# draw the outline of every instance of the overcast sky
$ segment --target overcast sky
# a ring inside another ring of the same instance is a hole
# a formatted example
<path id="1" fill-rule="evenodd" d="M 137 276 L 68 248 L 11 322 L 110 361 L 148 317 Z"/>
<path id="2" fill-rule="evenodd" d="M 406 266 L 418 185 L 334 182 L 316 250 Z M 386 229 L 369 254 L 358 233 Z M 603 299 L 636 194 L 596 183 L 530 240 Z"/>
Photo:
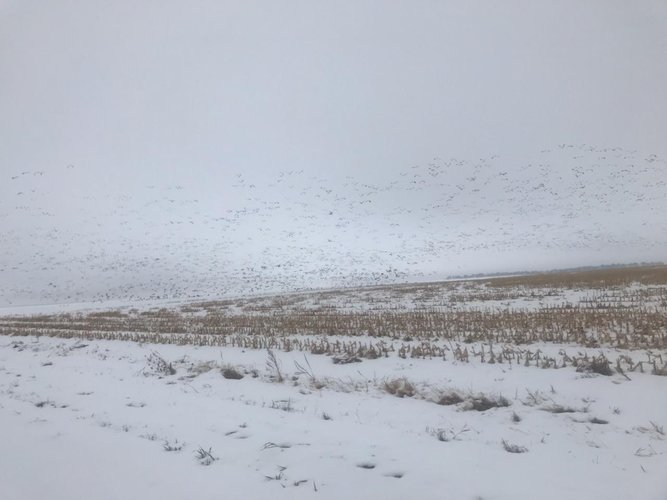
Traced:
<path id="1" fill-rule="evenodd" d="M 659 189 L 642 199 L 641 189 L 664 180 L 667 151 L 667 4 L 664 0 L 618 1 L 272 1 L 0 0 L 0 223 L 6 253 L 0 255 L 0 273 L 4 272 L 4 295 L 33 296 L 60 275 L 42 273 L 39 260 L 59 253 L 89 283 L 108 254 L 133 255 L 118 237 L 121 213 L 134 228 L 137 245 L 150 226 L 167 223 L 163 209 L 152 217 L 145 209 L 155 190 L 180 187 L 179 200 L 200 204 L 171 215 L 194 217 L 191 238 L 203 241 L 230 229 L 196 223 L 254 205 L 253 196 L 292 202 L 300 195 L 275 182 L 285 172 L 300 172 L 299 182 L 335 191 L 339 200 L 355 195 L 345 177 L 384 186 L 402 180 L 399 173 L 460 158 L 467 172 L 485 158 L 487 193 L 507 193 L 503 172 L 517 185 L 547 179 L 539 167 L 539 155 L 567 144 L 588 152 L 587 165 L 569 164 L 576 153 L 547 158 L 554 192 L 567 188 L 573 167 L 590 167 L 585 186 L 601 183 L 613 187 L 609 174 L 629 168 L 634 188 L 632 202 L 621 213 L 595 206 L 592 224 L 610 244 L 589 251 L 587 244 L 578 245 L 578 258 L 565 257 L 569 249 L 511 260 L 505 243 L 503 254 L 490 250 L 455 261 L 441 248 L 456 235 L 493 227 L 493 218 L 468 222 L 480 215 L 473 193 L 457 206 L 445 239 L 432 226 L 421 232 L 422 218 L 405 215 L 422 210 L 423 190 L 377 200 L 383 210 L 355 212 L 353 220 L 376 228 L 373 218 L 403 208 L 402 217 L 386 220 L 388 230 L 355 249 L 359 234 L 319 233 L 316 222 L 299 246 L 323 251 L 333 238 L 350 249 L 349 273 L 359 273 L 355 258 L 372 263 L 382 251 L 406 252 L 389 230 L 430 245 L 435 257 L 427 269 L 405 266 L 404 273 L 504 270 L 516 265 L 547 267 L 568 264 L 663 258 L 667 237 L 656 213 L 667 208 Z M 258 221 L 245 220 L 230 241 L 242 234 L 247 246 L 179 248 L 180 259 L 196 251 L 241 270 L 239 258 L 257 252 L 273 267 L 281 253 L 266 257 L 283 236 L 262 240 Z M 108 244 L 103 252 L 44 240 L 55 229 L 87 242 L 100 237 Z M 164 230 L 143 253 L 165 259 L 181 237 Z M 616 242 L 646 220 L 658 226 L 638 235 L 646 251 Z M 616 148 L 624 153 L 612 167 L 603 152 Z M 556 206 L 555 213 L 587 210 L 583 205 Z M 327 216 L 341 202 L 331 199 L 320 207 Z M 103 221 L 109 230 L 88 231 L 81 213 L 92 227 Z M 91 259 L 85 268 L 72 264 L 80 253 Z M 292 224 L 288 212 L 267 225 Z M 25 172 L 42 172 L 28 180 L 11 178 Z M 620 190 L 610 206 L 629 200 Z M 459 190 L 474 193 L 474 179 Z M 175 237 L 169 252 L 163 245 L 166 237 Z M 36 217 L 51 210 L 54 221 Z M 442 200 L 431 192 L 432 207 Z M 481 233 L 474 248 L 485 243 Z"/>

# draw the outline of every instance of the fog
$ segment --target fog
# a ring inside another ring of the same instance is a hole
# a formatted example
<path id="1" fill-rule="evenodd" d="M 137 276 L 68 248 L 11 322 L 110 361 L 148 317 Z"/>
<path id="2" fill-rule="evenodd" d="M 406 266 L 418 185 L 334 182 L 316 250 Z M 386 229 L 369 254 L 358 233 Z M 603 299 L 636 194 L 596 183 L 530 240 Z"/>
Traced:
<path id="1" fill-rule="evenodd" d="M 667 259 L 667 91 L 667 5 L 664 1 L 462 2 L 278 2 L 53 0 L 49 2 L 0 0 L 0 305 L 155 297 L 197 297 L 440 278 L 448 275 Z"/>

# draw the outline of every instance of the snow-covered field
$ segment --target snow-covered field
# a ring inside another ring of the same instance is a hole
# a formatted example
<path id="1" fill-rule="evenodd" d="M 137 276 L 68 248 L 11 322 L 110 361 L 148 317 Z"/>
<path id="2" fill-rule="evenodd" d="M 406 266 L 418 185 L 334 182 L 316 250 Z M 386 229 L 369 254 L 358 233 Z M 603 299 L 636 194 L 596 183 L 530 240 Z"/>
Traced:
<path id="1" fill-rule="evenodd" d="M 298 353 L 275 353 L 285 380 L 277 383 L 266 364 L 267 352 L 224 348 L 139 345 L 125 342 L 61 340 L 48 338 L 2 337 L 0 341 L 0 434 L 3 447 L 0 463 L 3 498 L 99 499 L 268 498 L 378 498 L 591 499 L 666 498 L 667 441 L 663 429 L 667 421 L 664 377 L 635 373 L 632 377 L 588 375 L 570 369 L 544 370 L 497 364 L 444 364 L 439 360 L 407 360 L 392 358 L 338 366 L 325 357 Z M 397 397 L 386 392 L 384 385 L 403 376 L 422 392 L 456 389 L 465 398 L 477 393 L 506 397 L 511 406 L 477 411 L 461 403 L 447 407 L 419 397 Z M 147 361 L 155 351 L 172 365 L 174 375 L 162 375 Z M 223 378 L 220 366 L 234 366 L 245 376 L 239 380 Z M 201 447 L 216 459 L 206 467 L 196 454 Z M 524 453 L 509 453 L 501 441 L 527 449 Z M 574 412 L 551 413 L 557 406 Z M 300 374 L 296 362 L 310 373 Z"/>
<path id="2" fill-rule="evenodd" d="M 191 303 L 90 304 L 3 309 L 0 318 L 0 479 L 4 498 L 49 499 L 317 498 L 530 499 L 665 499 L 667 495 L 667 402 L 664 314 L 667 307 L 664 266 L 498 279 L 325 291 Z"/>
<path id="3" fill-rule="evenodd" d="M 0 500 L 271 499 L 667 500 L 667 265 L 667 125 L 666 0 L 636 2 L 464 1 L 355 2 L 270 1 L 0 0 Z"/>

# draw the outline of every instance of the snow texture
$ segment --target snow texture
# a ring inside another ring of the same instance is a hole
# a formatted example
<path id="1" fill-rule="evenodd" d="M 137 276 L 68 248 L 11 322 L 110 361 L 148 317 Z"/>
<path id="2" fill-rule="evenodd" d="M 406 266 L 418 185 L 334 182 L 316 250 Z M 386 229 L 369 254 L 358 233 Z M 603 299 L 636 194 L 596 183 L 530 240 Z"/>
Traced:
<path id="1" fill-rule="evenodd" d="M 2 337 L 0 341 L 0 437 L 3 444 L 0 469 L 4 498 L 101 499 L 165 499 L 239 497 L 250 498 L 451 498 L 518 499 L 663 498 L 667 489 L 665 378 L 637 373 L 631 378 L 581 375 L 572 369 L 549 370 L 482 364 L 445 364 L 440 360 L 380 359 L 353 365 L 333 365 L 328 357 L 276 352 L 286 382 L 273 382 L 266 366 L 266 351 L 142 345 L 136 343 Z M 425 390 L 454 389 L 466 394 L 504 395 L 511 406 L 466 412 L 465 404 L 442 406 L 421 398 L 395 397 L 382 390 L 383 383 L 402 377 Z M 148 359 L 156 355 L 170 364 L 175 374 L 160 373 Z M 234 366 L 245 376 L 240 380 L 224 379 L 219 368 Z M 545 410 L 557 404 L 572 409 L 573 413 L 553 413 Z M 528 451 L 511 454 L 503 448 L 503 441 Z M 200 448 L 213 456 L 207 465 L 197 458 Z"/>

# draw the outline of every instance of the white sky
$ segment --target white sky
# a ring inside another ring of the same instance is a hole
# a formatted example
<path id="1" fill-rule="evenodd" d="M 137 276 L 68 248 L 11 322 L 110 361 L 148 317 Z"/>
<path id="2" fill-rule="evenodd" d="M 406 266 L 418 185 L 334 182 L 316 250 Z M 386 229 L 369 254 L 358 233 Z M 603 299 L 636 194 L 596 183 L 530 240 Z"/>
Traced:
<path id="1" fill-rule="evenodd" d="M 0 0 L 0 243 L 0 303 L 82 299 L 112 288 L 102 270 L 113 261 L 115 295 L 123 296 L 122 286 L 189 295 L 198 284 L 164 285 L 174 281 L 200 283 L 208 294 L 264 288 L 242 284 L 268 280 L 273 288 L 348 283 L 343 277 L 398 269 L 404 277 L 667 258 L 667 228 L 664 223 L 667 144 L 667 1 L 399 1 L 299 2 Z M 345 205 L 363 193 L 362 183 L 388 189 L 374 199 L 374 208 Z M 405 173 L 417 166 L 429 188 L 409 191 Z M 535 191 L 522 200 L 515 190 L 542 184 L 554 191 L 550 199 Z M 277 264 L 291 257 L 300 260 L 273 281 Z M 244 212 L 234 221 L 211 221 L 243 209 L 258 209 L 258 217 Z M 332 211 L 351 222 L 344 229 L 323 217 Z M 167 227 L 176 217 L 193 226 L 186 231 Z M 267 220 L 261 201 L 281 204 Z M 441 177 L 427 176 L 428 165 L 441 167 Z M 290 171 L 295 182 L 275 182 Z M 209 270 L 209 261 L 218 262 L 225 269 Z M 575 174 L 576 167 L 591 170 L 582 177 Z M 451 157 L 466 163 L 444 166 Z M 157 268 L 143 260 L 168 262 Z M 499 232 L 498 215 L 507 227 Z"/>

